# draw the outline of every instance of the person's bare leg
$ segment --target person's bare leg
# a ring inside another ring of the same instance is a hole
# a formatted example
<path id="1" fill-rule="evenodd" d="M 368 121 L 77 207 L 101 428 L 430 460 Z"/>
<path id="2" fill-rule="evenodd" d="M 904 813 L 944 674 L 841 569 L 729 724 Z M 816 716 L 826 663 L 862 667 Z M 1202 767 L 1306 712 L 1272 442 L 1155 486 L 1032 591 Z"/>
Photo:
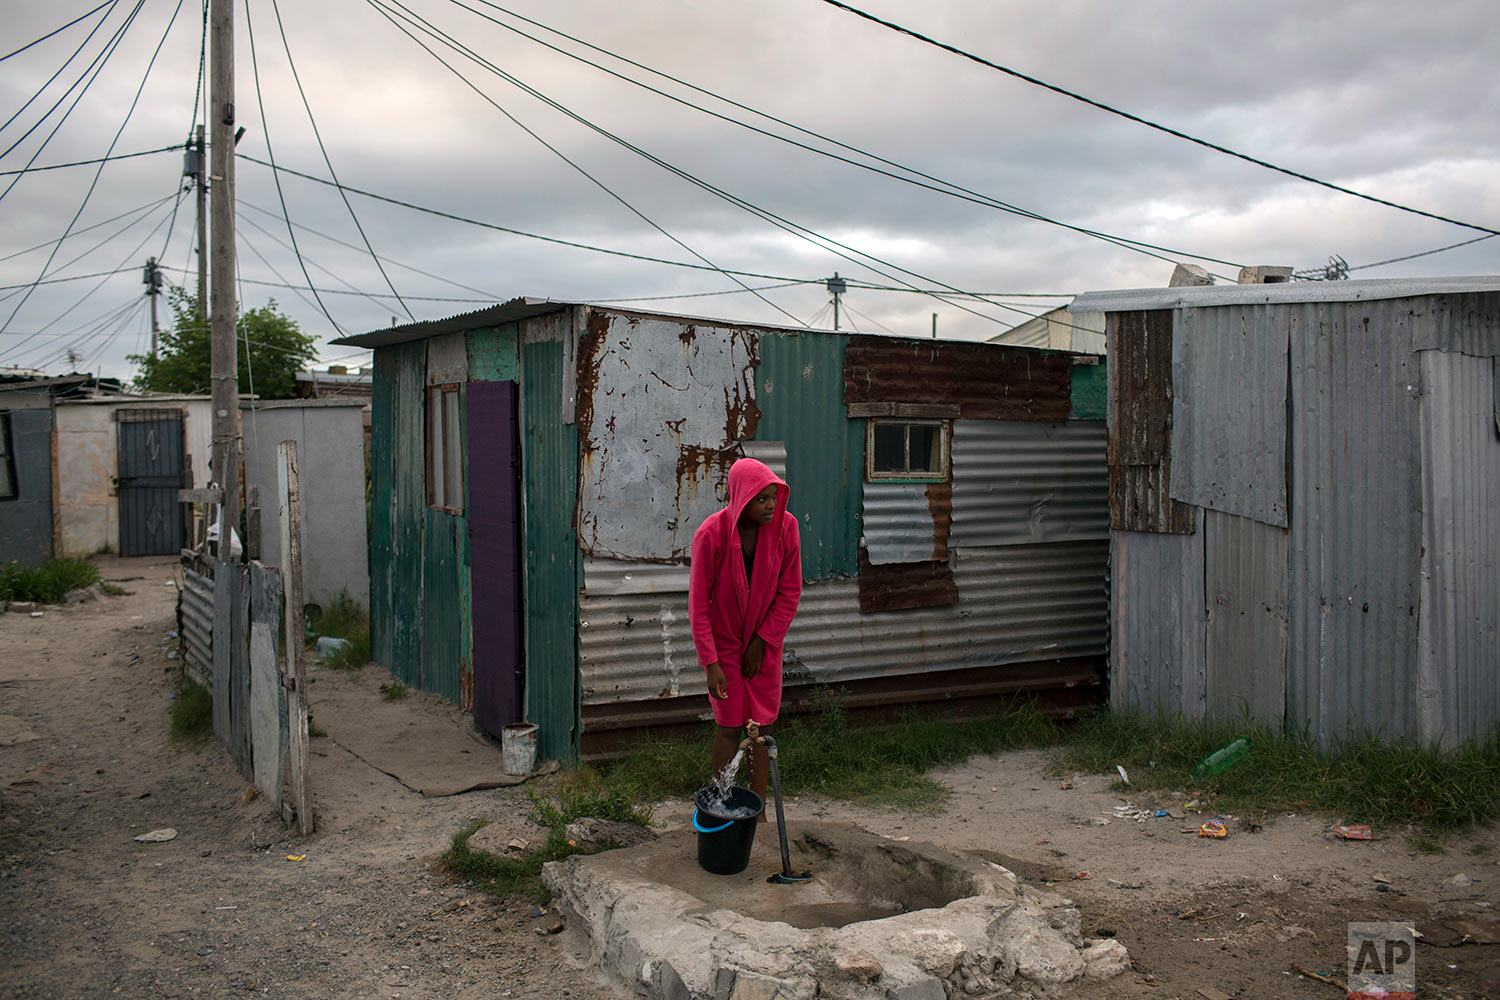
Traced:
<path id="1" fill-rule="evenodd" d="M 717 780 L 718 776 L 728 764 L 738 749 L 740 738 L 740 734 L 737 728 L 716 725 L 714 735 L 711 757 L 714 780 Z"/>
<path id="2" fill-rule="evenodd" d="M 750 788 L 760 796 L 764 806 L 767 801 L 767 788 L 769 776 L 769 754 L 765 744 L 757 742 L 754 746 L 751 755 Z M 767 811 L 764 807 L 759 818 L 760 822 L 767 822 Z M 766 729 L 762 726 L 761 734 L 766 735 Z"/>

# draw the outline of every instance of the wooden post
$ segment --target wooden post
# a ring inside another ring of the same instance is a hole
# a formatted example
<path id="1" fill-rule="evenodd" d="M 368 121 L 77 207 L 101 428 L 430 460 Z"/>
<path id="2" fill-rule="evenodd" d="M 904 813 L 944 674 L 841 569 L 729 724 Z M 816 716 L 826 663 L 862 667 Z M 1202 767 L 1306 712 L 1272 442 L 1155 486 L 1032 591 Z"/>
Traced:
<path id="1" fill-rule="evenodd" d="M 313 831 L 312 797 L 308 769 L 308 713 L 306 691 L 306 663 L 304 635 L 299 483 L 297 445 L 293 439 L 278 444 L 278 480 L 280 504 L 280 555 L 285 594 L 284 608 L 286 665 L 281 683 L 286 691 L 289 720 L 288 752 L 286 761 L 288 797 L 295 812 L 300 833 L 307 835 Z"/>
<path id="2" fill-rule="evenodd" d="M 212 477 L 224 492 L 220 516 L 221 530 L 217 556 L 221 562 L 231 561 L 231 531 L 238 531 L 240 508 L 240 452 L 236 336 L 237 317 L 234 200 L 234 136 L 235 132 L 233 18 L 233 0 L 210 0 L 211 94 L 209 111 L 211 128 L 211 308 L 207 313 L 210 325 L 212 420 Z"/>
<path id="3" fill-rule="evenodd" d="M 259 561 L 262 555 L 261 522 L 261 511 L 258 485 L 246 485 L 246 525 L 245 554 L 248 561 Z"/>

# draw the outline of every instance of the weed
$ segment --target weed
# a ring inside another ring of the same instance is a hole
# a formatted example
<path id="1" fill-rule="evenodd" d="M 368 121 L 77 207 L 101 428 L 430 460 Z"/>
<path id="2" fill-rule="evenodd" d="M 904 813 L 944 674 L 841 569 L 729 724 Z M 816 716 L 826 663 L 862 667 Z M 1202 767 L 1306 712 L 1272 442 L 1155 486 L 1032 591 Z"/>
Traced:
<path id="1" fill-rule="evenodd" d="M 325 608 L 316 604 L 310 604 L 305 608 L 308 635 L 350 637 L 361 631 L 367 631 L 369 626 L 368 615 L 346 590 L 342 590 Z"/>
<path id="2" fill-rule="evenodd" d="M 1024 705 L 1011 714 L 987 719 L 957 721 L 913 712 L 893 722 L 858 727 L 848 722 L 840 693 L 825 688 L 815 695 L 816 712 L 775 727 L 782 789 L 785 796 L 807 792 L 868 803 L 933 809 L 945 799 L 947 790 L 924 774 L 931 768 L 959 762 L 977 754 L 1050 743 L 1058 739 L 1055 724 L 1033 705 Z M 629 749 L 609 770 L 611 779 L 628 780 L 659 795 L 689 796 L 707 780 L 711 733 L 688 739 L 645 741 Z"/>
<path id="3" fill-rule="evenodd" d="M 315 723 L 313 715 L 309 712 L 308 721 L 308 736 L 311 738 L 322 738 L 328 736 L 328 732 L 319 725 Z"/>
<path id="4" fill-rule="evenodd" d="M 111 596 L 131 596 L 135 592 L 116 584 L 106 581 L 101 584 L 101 589 L 104 594 Z"/>
<path id="5" fill-rule="evenodd" d="M 372 661 L 372 655 L 370 635 L 368 629 L 348 639 L 347 644 L 322 659 L 323 666 L 333 669 L 353 671 L 360 669 Z"/>
<path id="6" fill-rule="evenodd" d="M 1492 845 L 1484 842 L 1477 842 L 1470 845 L 1469 852 L 1471 855 L 1482 856 L 1492 853 Z"/>
<path id="7" fill-rule="evenodd" d="M 1433 832 L 1500 818 L 1500 733 L 1453 751 L 1374 739 L 1347 740 L 1324 750 L 1305 734 L 1293 734 L 1248 722 L 1191 722 L 1178 718 L 1145 719 L 1126 713 L 1103 712 L 1083 720 L 1069 734 L 1059 764 L 1069 769 L 1108 773 L 1118 764 L 1128 769 L 1131 788 L 1167 791 L 1190 789 L 1212 796 L 1217 808 L 1241 812 L 1316 811 L 1338 814 L 1352 821 L 1404 825 L 1415 823 Z M 1249 740 L 1251 754 L 1221 775 L 1195 779 L 1192 774 L 1199 761 L 1239 736 Z"/>
<path id="8" fill-rule="evenodd" d="M 409 693 L 410 689 L 403 683 L 399 681 L 393 681 L 393 682 L 381 684 L 379 688 L 381 695 L 383 701 L 394 701 L 406 697 Z"/>
<path id="9" fill-rule="evenodd" d="M 48 604 L 61 603 L 67 591 L 92 585 L 100 580 L 99 568 L 86 560 L 73 558 L 52 558 L 35 567 L 16 562 L 0 564 L 0 600 L 17 601 L 32 601 Z"/>
<path id="10" fill-rule="evenodd" d="M 1442 840 L 1428 833 L 1418 833 L 1407 836 L 1406 840 L 1408 847 L 1418 853 L 1426 855 L 1438 855 L 1445 854 L 1446 850 Z"/>
<path id="11" fill-rule="evenodd" d="M 184 677 L 180 682 L 170 709 L 170 732 L 173 739 L 182 742 L 202 742 L 212 733 L 213 721 L 213 698 L 208 689 Z"/>
<path id="12" fill-rule="evenodd" d="M 456 833 L 440 864 L 454 876 L 473 882 L 479 890 L 496 895 L 523 894 L 542 906 L 550 901 L 550 894 L 540 879 L 543 864 L 583 852 L 566 838 L 565 827 L 574 820 L 585 816 L 625 821 L 648 827 L 651 820 L 650 810 L 636 804 L 640 789 L 627 784 L 607 785 L 599 773 L 585 766 L 559 777 L 555 799 L 544 797 L 528 786 L 527 791 L 533 805 L 532 818 L 551 828 L 544 844 L 520 856 L 499 856 L 469 847 L 470 837 L 487 822 L 478 819 Z"/>
<path id="13" fill-rule="evenodd" d="M 322 659 L 323 665 L 332 669 L 353 670 L 361 668 L 372 660 L 369 618 L 364 609 L 343 589 L 326 610 L 316 605 L 307 605 L 307 641 L 311 646 L 319 635 L 348 639 L 348 645 Z"/>

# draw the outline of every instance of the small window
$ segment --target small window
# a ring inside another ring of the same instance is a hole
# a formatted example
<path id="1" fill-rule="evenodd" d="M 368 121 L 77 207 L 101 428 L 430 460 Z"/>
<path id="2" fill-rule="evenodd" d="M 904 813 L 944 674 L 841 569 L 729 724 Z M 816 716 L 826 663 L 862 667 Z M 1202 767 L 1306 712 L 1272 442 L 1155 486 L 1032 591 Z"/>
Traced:
<path id="1" fill-rule="evenodd" d="M 875 418 L 869 420 L 867 434 L 867 479 L 871 481 L 944 482 L 949 478 L 948 422 L 943 420 L 912 420 Z"/>
<path id="2" fill-rule="evenodd" d="M 427 487 L 428 504 L 455 513 L 463 513 L 465 492 L 463 473 L 462 433 L 460 420 L 462 397 L 461 383 L 428 387 L 427 392 L 426 419 Z"/>
<path id="3" fill-rule="evenodd" d="M 0 499 L 14 499 L 17 495 L 15 480 L 14 464 L 12 458 L 10 411 L 0 411 Z"/>

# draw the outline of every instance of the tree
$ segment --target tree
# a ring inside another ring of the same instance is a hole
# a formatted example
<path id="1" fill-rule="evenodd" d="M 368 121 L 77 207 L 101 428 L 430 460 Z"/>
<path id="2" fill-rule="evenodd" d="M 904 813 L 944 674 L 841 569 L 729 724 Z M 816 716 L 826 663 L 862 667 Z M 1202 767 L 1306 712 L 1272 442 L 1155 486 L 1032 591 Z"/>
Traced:
<path id="1" fill-rule="evenodd" d="M 290 398 L 295 396 L 295 375 L 316 359 L 315 337 L 302 333 L 297 323 L 279 311 L 273 298 L 265 306 L 242 312 L 236 332 L 238 352 L 238 386 L 241 393 L 253 392 L 261 398 Z M 162 332 L 157 356 L 131 354 L 128 359 L 139 367 L 136 384 L 144 390 L 179 393 L 208 393 L 211 389 L 211 342 L 209 326 L 195 296 L 173 285 L 168 296 L 174 316 L 173 327 Z"/>

